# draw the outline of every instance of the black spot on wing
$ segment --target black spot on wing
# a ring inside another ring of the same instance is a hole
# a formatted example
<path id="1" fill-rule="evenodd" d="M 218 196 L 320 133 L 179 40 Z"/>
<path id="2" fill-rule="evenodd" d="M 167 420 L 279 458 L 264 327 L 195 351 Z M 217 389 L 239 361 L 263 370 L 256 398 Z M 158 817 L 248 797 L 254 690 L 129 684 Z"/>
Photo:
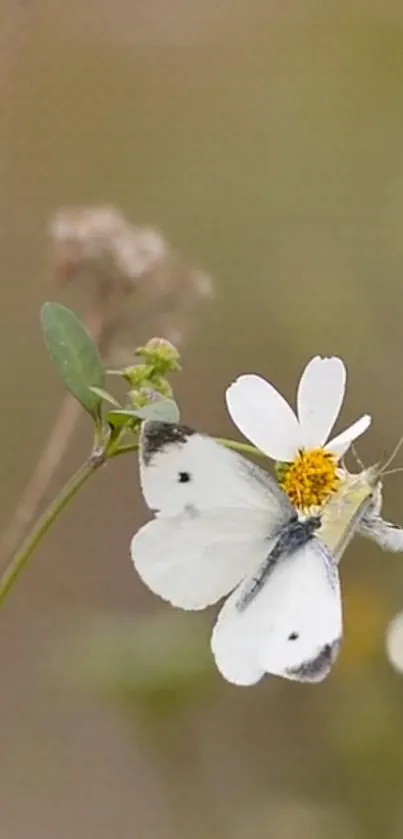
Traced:
<path id="1" fill-rule="evenodd" d="M 178 478 L 178 482 L 181 483 L 187 483 L 191 481 L 191 476 L 189 472 L 179 472 Z"/>
<path id="2" fill-rule="evenodd" d="M 313 659 L 304 662 L 297 667 L 286 669 L 286 675 L 292 678 L 308 682 L 318 682 L 323 680 L 328 674 L 339 652 L 341 643 L 340 638 L 332 643 L 324 645 L 317 656 Z"/>
<path id="3" fill-rule="evenodd" d="M 171 446 L 185 443 L 195 432 L 195 431 L 187 426 L 155 421 L 146 421 L 143 426 L 141 441 L 141 453 L 145 465 L 148 466 L 155 454 Z"/>

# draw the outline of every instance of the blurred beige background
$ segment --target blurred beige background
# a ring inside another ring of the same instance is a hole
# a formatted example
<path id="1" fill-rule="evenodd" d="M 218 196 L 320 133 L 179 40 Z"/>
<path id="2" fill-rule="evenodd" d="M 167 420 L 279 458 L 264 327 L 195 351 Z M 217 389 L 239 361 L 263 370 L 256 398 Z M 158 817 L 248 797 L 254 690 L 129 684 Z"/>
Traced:
<path id="1" fill-rule="evenodd" d="M 375 422 L 358 449 L 368 464 L 393 447 L 403 428 L 403 6 L 396 0 L 170 0 L 69 0 L 0 0 L 0 220 L 2 263 L 0 290 L 0 369 L 2 384 L 0 483 L 1 527 L 7 525 L 56 418 L 64 394 L 46 356 L 39 328 L 39 309 L 44 299 L 58 299 L 80 312 L 84 302 L 77 287 L 58 287 L 53 274 L 47 230 L 52 214 L 65 205 L 116 204 L 134 224 L 156 226 L 181 254 L 214 277 L 216 298 L 192 320 L 176 390 L 184 420 L 214 434 L 234 434 L 224 409 L 223 388 L 240 372 L 255 371 L 267 376 L 291 399 L 304 362 L 313 354 L 340 354 L 349 366 L 350 384 L 342 424 L 369 410 Z M 279 839 L 397 839 L 403 832 L 403 680 L 386 661 L 385 634 L 388 622 L 403 605 L 403 557 L 382 554 L 374 546 L 355 540 L 343 563 L 347 639 L 338 665 L 326 684 L 309 687 L 271 679 L 251 690 L 225 686 L 210 664 L 207 636 L 214 616 L 178 615 L 150 595 L 133 573 L 128 556 L 129 537 L 147 516 L 138 488 L 134 456 L 114 462 L 93 480 L 47 538 L 1 614 L 0 767 L 1 839 L 127 839 Z M 91 442 L 89 421 L 83 416 L 51 489 L 56 490 L 87 454 Z M 386 516 L 403 521 L 402 475 L 386 484 Z"/>

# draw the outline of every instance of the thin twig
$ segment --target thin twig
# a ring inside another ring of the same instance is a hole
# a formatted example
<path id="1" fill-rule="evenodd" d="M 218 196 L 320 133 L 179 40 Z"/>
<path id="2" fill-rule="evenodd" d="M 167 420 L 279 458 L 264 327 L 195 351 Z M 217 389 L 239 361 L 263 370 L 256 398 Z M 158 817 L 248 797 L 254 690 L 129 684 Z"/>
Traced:
<path id="1" fill-rule="evenodd" d="M 34 551 L 54 522 L 79 490 L 99 467 L 89 459 L 74 475 L 39 519 L 33 529 L 7 566 L 0 579 L 0 609 L 3 605 L 9 592 L 26 566 Z"/>
<path id="2" fill-rule="evenodd" d="M 82 413 L 82 409 L 79 403 L 71 396 L 67 395 L 63 400 L 56 420 L 34 470 L 19 501 L 9 524 L 0 539 L 0 563 L 5 562 L 15 551 L 23 539 L 29 527 L 36 515 L 49 486 L 66 453 Z M 103 342 L 104 335 L 109 325 L 110 308 L 109 299 L 103 294 L 94 306 L 93 310 L 85 322 L 86 329 L 98 346 Z"/>

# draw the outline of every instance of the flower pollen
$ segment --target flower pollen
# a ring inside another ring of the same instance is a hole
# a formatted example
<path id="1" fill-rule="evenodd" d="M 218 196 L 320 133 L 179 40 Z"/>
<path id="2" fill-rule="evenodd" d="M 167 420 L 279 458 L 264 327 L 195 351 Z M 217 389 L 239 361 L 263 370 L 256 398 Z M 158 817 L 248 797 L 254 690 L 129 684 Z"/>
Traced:
<path id="1" fill-rule="evenodd" d="M 296 458 L 281 475 L 280 484 L 282 488 L 288 496 L 293 506 L 301 510 L 308 510 L 315 507 L 321 507 L 339 487 L 340 479 L 338 472 L 336 456 L 321 448 L 310 450 L 301 450 Z"/>

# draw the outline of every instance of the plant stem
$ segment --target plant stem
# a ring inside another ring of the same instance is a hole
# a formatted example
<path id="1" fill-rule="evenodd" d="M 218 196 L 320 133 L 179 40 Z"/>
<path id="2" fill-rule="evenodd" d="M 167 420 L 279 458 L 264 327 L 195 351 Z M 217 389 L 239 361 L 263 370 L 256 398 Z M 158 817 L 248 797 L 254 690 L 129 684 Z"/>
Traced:
<path id="1" fill-rule="evenodd" d="M 44 512 L 13 557 L 0 578 L 0 609 L 3 605 L 9 592 L 16 582 L 20 574 L 27 565 L 30 558 L 41 541 L 58 517 L 82 486 L 86 483 L 98 466 L 89 461 L 82 466 L 78 470 L 68 482 L 54 500 Z"/>
<path id="2" fill-rule="evenodd" d="M 10 591 L 21 573 L 27 565 L 33 553 L 59 516 L 82 487 L 99 468 L 102 464 L 102 460 L 91 458 L 82 465 L 60 492 L 55 499 L 44 512 L 13 557 L 0 578 L 0 609 L 1 609 Z M 217 438 L 217 442 L 228 448 L 245 453 L 263 456 L 261 452 L 250 445 L 225 439 Z M 106 455 L 106 459 L 111 459 L 117 456 L 136 451 L 138 447 L 138 442 L 123 445 Z"/>
<path id="3" fill-rule="evenodd" d="M 219 443 L 225 447 L 235 451 L 252 455 L 265 458 L 267 457 L 265 454 L 252 445 L 235 441 L 229 440 L 225 438 L 214 438 L 217 443 Z"/>
<path id="4" fill-rule="evenodd" d="M 260 457 L 266 457 L 263 452 L 257 449 L 252 445 L 235 441 L 229 440 L 225 438 L 212 438 L 218 443 L 232 450 Z M 136 451 L 138 450 L 138 442 L 130 443 L 120 446 L 108 455 L 108 459 L 124 454 Z"/>

